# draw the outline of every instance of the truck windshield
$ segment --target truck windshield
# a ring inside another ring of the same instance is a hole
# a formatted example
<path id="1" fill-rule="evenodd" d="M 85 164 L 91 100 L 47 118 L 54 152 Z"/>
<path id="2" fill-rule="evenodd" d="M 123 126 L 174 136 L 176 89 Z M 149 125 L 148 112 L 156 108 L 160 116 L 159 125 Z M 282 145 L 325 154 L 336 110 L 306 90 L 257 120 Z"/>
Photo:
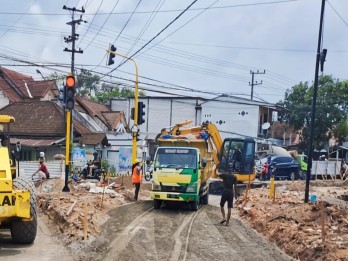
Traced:
<path id="1" fill-rule="evenodd" d="M 197 168 L 197 151 L 193 149 L 185 148 L 158 148 L 155 159 L 154 165 L 155 167 L 164 168 Z"/>

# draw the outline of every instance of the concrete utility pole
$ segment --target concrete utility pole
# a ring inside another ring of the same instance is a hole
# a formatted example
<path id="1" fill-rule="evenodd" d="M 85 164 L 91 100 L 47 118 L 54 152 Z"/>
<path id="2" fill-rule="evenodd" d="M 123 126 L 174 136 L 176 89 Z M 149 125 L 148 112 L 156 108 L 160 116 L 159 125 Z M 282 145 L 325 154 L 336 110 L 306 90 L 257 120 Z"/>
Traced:
<path id="1" fill-rule="evenodd" d="M 80 47 L 79 50 L 75 50 L 75 41 L 78 40 L 79 35 L 77 34 L 76 33 L 76 24 L 81 24 L 79 23 L 83 22 L 87 23 L 87 21 L 82 20 L 82 16 L 81 14 L 80 19 L 76 20 L 74 20 L 75 12 L 80 12 L 84 13 L 85 12 L 85 8 L 84 10 L 83 6 L 81 10 L 76 9 L 75 7 L 73 8 L 69 8 L 64 5 L 62 9 L 72 11 L 72 21 L 68 22 L 67 24 L 71 26 L 72 26 L 72 31 L 71 36 L 65 37 L 64 38 L 65 42 L 68 43 L 72 42 L 72 49 L 65 48 L 64 51 L 66 52 L 70 52 L 72 53 L 71 62 L 71 74 L 74 75 L 74 69 L 75 57 L 75 53 L 83 53 L 83 49 L 82 51 Z"/>
<path id="2" fill-rule="evenodd" d="M 315 122 L 316 104 L 317 95 L 318 89 L 319 65 L 322 57 L 327 55 L 326 54 L 326 48 L 325 50 L 322 54 L 321 51 L 322 31 L 323 25 L 323 21 L 325 6 L 325 0 L 322 0 L 321 11 L 319 31 L 317 51 L 316 57 L 315 76 L 314 82 L 313 93 L 311 113 L 310 132 L 310 136 L 308 152 L 308 163 L 306 176 L 305 197 L 304 202 L 308 204 L 309 198 L 309 186 L 311 174 L 312 165 L 313 145 L 313 139 Z M 322 58 L 322 71 L 323 69 L 323 64 L 325 60 L 325 56 L 323 60 Z"/>
<path id="3" fill-rule="evenodd" d="M 254 84 L 254 75 L 257 74 L 265 74 L 265 70 L 262 71 L 264 72 L 260 72 L 258 69 L 256 72 L 251 70 L 250 73 L 251 75 L 252 73 L 252 80 L 251 84 L 249 81 L 249 86 L 251 86 L 251 100 L 253 100 L 253 98 L 254 86 L 259 85 L 263 84 L 262 83 L 262 81 L 258 83 L 257 80 Z"/>
<path id="4" fill-rule="evenodd" d="M 84 13 L 85 11 L 83 7 L 79 10 L 75 8 L 69 8 L 64 5 L 62 9 L 72 11 L 72 21 L 68 22 L 68 25 L 72 26 L 72 31 L 71 36 L 64 37 L 65 42 L 68 43 L 72 42 L 72 49 L 65 48 L 63 51 L 72 53 L 71 62 L 71 74 L 73 77 L 72 89 L 75 89 L 74 67 L 75 59 L 75 53 L 84 53 L 81 49 L 75 51 L 75 42 L 78 38 L 79 34 L 76 34 L 76 24 L 80 24 L 82 22 L 87 22 L 82 20 L 82 14 L 78 20 L 74 20 L 75 12 L 80 12 Z M 70 190 L 68 186 L 68 179 L 70 175 L 70 157 L 71 151 L 70 144 L 71 144 L 70 140 L 74 141 L 73 140 L 73 134 L 72 113 L 72 109 L 67 108 L 69 106 L 66 106 L 66 139 L 65 171 L 65 184 L 62 191 L 65 192 L 69 192 Z M 67 93 L 67 84 L 64 85 L 65 90 L 64 93 Z"/>

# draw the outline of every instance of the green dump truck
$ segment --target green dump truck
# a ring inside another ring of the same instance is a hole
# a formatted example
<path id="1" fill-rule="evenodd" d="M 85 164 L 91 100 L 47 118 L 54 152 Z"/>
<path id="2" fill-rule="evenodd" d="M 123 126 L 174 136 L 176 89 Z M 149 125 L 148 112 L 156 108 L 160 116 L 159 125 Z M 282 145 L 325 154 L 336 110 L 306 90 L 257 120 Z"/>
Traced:
<path id="1" fill-rule="evenodd" d="M 241 165 L 238 171 L 234 173 L 239 181 L 255 180 L 254 153 L 254 141 L 247 139 L 235 139 L 229 138 L 222 141 L 220 134 L 216 126 L 210 123 L 205 123 L 199 126 L 188 128 L 180 128 L 192 122 L 188 121 L 177 125 L 168 131 L 164 128 L 156 139 L 158 147 L 154 157 L 152 179 L 152 189 L 149 196 L 154 200 L 154 208 L 159 209 L 163 201 L 178 201 L 187 202 L 192 210 L 196 211 L 200 203 L 204 204 L 208 204 L 209 192 L 209 184 L 208 179 L 211 177 L 216 178 L 218 172 L 220 173 L 229 171 L 227 167 L 231 148 L 240 143 L 242 148 Z"/>
<path id="2" fill-rule="evenodd" d="M 155 154 L 152 184 L 152 190 L 150 193 L 151 198 L 154 199 L 154 209 L 160 208 L 163 201 L 179 201 L 188 202 L 191 209 L 195 211 L 198 209 L 199 203 L 208 204 L 209 190 L 208 180 L 211 176 L 215 168 L 214 161 L 214 156 L 217 150 L 213 145 L 209 146 L 211 136 L 202 137 L 201 134 L 196 135 L 191 133 L 180 135 L 173 135 L 168 133 L 157 138 L 158 147 Z M 219 139 L 215 142 L 219 143 Z"/>

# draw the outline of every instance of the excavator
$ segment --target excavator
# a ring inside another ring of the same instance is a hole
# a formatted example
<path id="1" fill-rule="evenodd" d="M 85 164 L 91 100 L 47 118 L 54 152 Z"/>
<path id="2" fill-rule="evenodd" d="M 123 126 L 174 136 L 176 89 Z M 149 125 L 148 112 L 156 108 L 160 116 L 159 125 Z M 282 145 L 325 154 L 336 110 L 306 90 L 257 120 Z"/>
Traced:
<path id="1" fill-rule="evenodd" d="M 0 136 L 1 140 L 0 151 L 0 229 L 10 229 L 12 239 L 15 243 L 24 244 L 30 244 L 35 241 L 37 230 L 37 213 L 35 189 L 33 182 L 30 180 L 19 177 L 15 163 L 15 158 L 11 156 L 10 149 L 10 124 L 16 121 L 13 116 L 6 115 L 0 115 Z"/>

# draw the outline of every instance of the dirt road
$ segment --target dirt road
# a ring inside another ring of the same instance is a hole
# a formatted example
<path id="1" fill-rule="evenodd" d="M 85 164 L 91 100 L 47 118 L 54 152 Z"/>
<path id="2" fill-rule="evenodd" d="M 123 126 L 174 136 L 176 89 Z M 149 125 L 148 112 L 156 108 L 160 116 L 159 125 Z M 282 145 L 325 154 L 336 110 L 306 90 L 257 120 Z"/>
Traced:
<path id="1" fill-rule="evenodd" d="M 0 260 L 7 260 L 16 261 L 29 260 L 44 261 L 57 260 L 58 256 L 60 260 L 69 261 L 74 261 L 73 257 L 68 253 L 67 249 L 63 247 L 59 241 L 52 233 L 48 228 L 46 224 L 42 219 L 45 217 L 39 216 L 38 221 L 38 231 L 37 236 L 35 242 L 31 245 L 17 245 L 12 243 L 12 241 L 9 230 L 0 230 Z"/>
<path id="2" fill-rule="evenodd" d="M 149 200 L 129 204 L 109 211 L 110 217 L 103 229 L 102 235 L 93 242 L 88 248 L 74 249 L 80 260 L 169 260 L 173 261 L 182 260 L 293 260 L 266 241 L 251 229 L 245 227 L 237 218 L 233 218 L 229 228 L 219 224 L 221 217 L 219 208 L 211 205 L 201 206 L 198 212 L 192 212 L 182 205 L 165 205 L 159 210 L 153 210 L 153 201 Z M 216 204 L 217 199 L 210 199 Z"/>

